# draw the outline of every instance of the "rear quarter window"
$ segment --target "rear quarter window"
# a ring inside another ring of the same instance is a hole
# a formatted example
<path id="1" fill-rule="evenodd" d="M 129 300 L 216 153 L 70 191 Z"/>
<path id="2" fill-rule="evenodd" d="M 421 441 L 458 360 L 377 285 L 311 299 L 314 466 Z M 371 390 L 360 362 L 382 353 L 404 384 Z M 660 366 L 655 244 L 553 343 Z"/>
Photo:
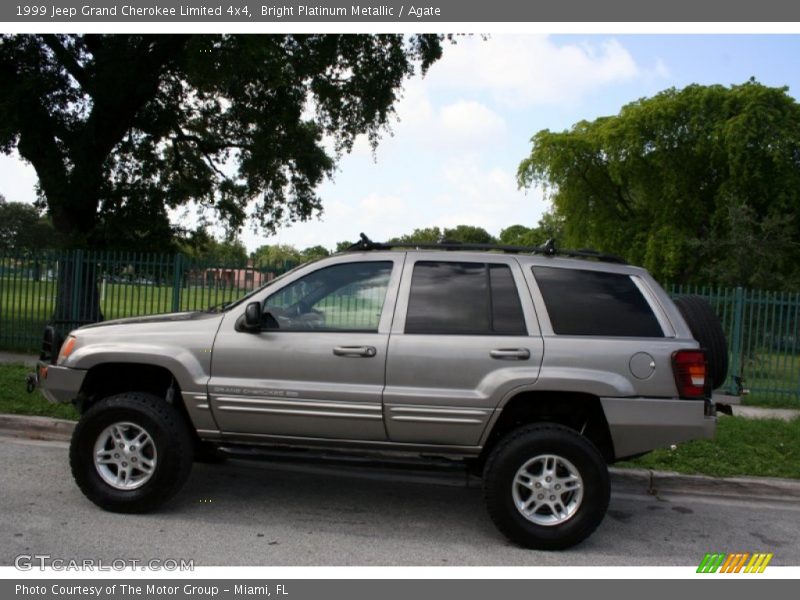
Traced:
<path id="1" fill-rule="evenodd" d="M 625 337 L 663 337 L 664 333 L 650 306 L 635 283 L 629 275 L 587 270 L 534 266 L 532 270 L 544 300 L 554 332 L 559 335 Z"/>

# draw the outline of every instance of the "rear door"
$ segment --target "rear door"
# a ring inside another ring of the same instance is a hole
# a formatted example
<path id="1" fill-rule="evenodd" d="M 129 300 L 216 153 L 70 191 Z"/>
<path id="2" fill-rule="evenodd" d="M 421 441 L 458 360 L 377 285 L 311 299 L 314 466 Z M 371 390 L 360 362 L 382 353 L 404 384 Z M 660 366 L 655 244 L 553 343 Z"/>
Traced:
<path id="1" fill-rule="evenodd" d="M 519 265 L 513 256 L 478 254 L 456 259 L 441 252 L 409 253 L 401 282 L 397 309 L 389 345 L 384 402 L 384 419 L 390 441 L 396 442 L 473 446 L 479 443 L 480 437 L 501 398 L 521 381 L 535 382 L 541 364 L 543 347 L 531 298 Z"/>

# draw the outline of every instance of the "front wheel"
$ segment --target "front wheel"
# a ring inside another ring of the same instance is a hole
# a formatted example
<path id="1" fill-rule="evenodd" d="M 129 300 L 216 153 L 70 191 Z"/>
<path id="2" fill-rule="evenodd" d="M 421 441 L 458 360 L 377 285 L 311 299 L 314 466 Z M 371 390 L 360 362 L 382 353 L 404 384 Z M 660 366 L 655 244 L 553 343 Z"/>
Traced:
<path id="1" fill-rule="evenodd" d="M 581 542 L 595 530 L 604 517 L 609 503 L 610 485 L 607 467 L 601 454 L 590 441 L 573 430 L 557 424 L 533 424 L 514 430 L 501 440 L 491 453 L 485 465 L 483 477 L 484 495 L 490 517 L 501 532 L 514 542 L 528 548 L 547 550 L 564 549 Z"/>
<path id="2" fill-rule="evenodd" d="M 192 439 L 185 419 L 173 406 L 153 395 L 141 393 L 124 393 L 98 401 L 82 416 L 73 433 L 70 449 L 70 460 L 73 476 L 80 489 L 92 502 L 109 511 L 130 513 L 150 511 L 172 497 L 184 484 L 191 470 L 193 455 Z"/>

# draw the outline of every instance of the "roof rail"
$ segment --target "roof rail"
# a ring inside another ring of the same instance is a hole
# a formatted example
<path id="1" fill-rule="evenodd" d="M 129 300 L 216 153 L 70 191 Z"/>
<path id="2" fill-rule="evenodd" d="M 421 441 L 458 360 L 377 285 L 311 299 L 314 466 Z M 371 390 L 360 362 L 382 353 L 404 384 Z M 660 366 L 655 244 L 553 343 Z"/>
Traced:
<path id="1" fill-rule="evenodd" d="M 446 240 L 440 241 L 404 243 L 382 242 L 374 242 L 362 232 L 359 241 L 348 247 L 344 252 L 384 250 L 408 248 L 409 249 L 430 249 L 450 251 L 467 251 L 471 250 L 488 251 L 497 251 L 515 254 L 528 254 L 577 258 L 593 259 L 603 262 L 622 264 L 628 264 L 625 260 L 617 256 L 603 253 L 590 249 L 571 250 L 567 249 L 557 249 L 553 239 L 549 239 L 543 244 L 539 246 L 522 246 L 479 243 L 468 243 Z"/>

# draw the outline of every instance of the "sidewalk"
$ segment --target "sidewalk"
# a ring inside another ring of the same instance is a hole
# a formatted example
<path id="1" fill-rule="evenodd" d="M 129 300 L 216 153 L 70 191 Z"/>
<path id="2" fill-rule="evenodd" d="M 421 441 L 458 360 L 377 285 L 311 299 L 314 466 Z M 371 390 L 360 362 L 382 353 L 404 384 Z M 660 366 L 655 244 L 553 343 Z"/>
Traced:
<path id="1" fill-rule="evenodd" d="M 794 409 L 786 409 L 750 406 L 735 405 L 732 407 L 734 416 L 738 416 L 750 419 L 778 419 L 786 421 L 790 421 L 800 416 L 800 410 Z"/>
<path id="2" fill-rule="evenodd" d="M 1 351 L 0 352 L 0 364 L 5 363 L 20 363 L 30 367 L 35 366 L 39 356 L 34 355 Z"/>

